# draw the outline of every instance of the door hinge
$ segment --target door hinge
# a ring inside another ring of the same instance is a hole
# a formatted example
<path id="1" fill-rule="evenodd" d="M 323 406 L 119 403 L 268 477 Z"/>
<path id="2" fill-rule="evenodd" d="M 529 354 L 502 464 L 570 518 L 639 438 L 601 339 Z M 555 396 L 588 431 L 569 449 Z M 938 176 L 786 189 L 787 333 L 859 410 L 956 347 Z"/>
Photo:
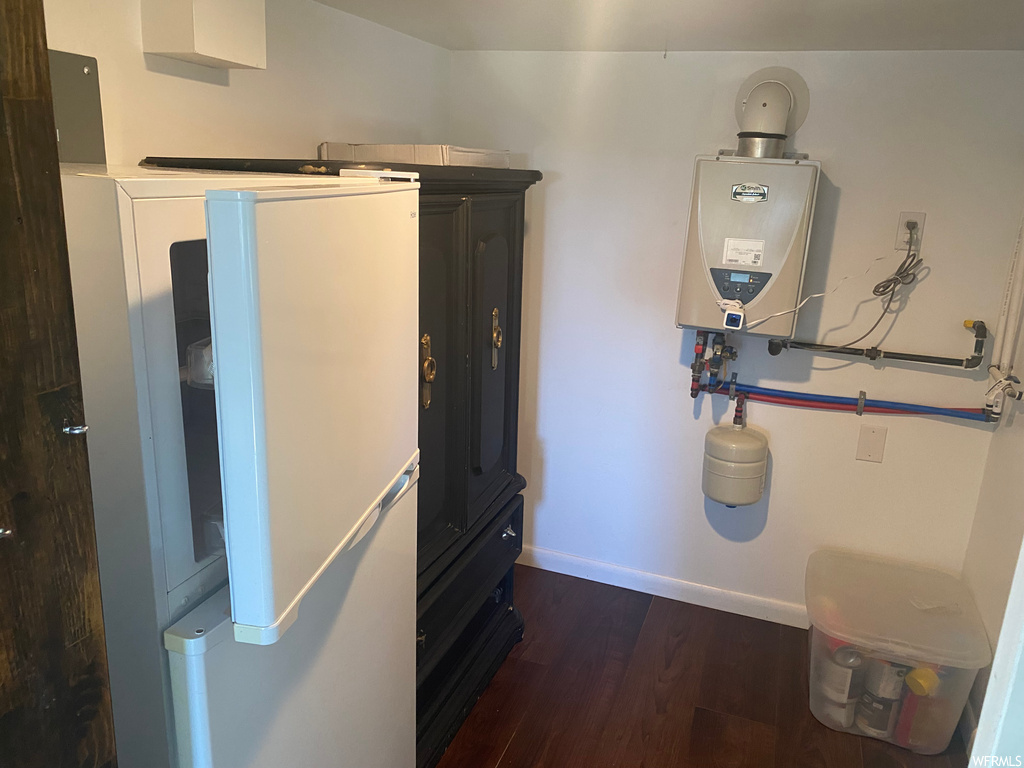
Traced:
<path id="1" fill-rule="evenodd" d="M 81 435 L 87 433 L 89 427 L 86 425 L 71 425 L 68 419 L 65 418 L 63 424 L 62 430 L 64 434 L 73 435 Z"/>

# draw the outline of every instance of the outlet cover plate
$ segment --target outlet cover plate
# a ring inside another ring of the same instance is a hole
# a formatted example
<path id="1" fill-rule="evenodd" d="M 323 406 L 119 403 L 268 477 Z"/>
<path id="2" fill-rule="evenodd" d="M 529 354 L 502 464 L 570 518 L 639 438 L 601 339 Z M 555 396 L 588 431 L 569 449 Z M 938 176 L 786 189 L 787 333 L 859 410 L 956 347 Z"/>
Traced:
<path id="1" fill-rule="evenodd" d="M 914 251 L 920 253 L 924 231 L 926 214 L 923 212 L 901 212 L 899 220 L 895 246 L 896 251 L 906 252 L 909 242 L 909 231 L 906 227 L 906 221 L 916 221 L 918 225 L 915 231 Z"/>
<path id="2" fill-rule="evenodd" d="M 856 460 L 878 463 L 883 461 L 884 450 L 887 432 L 887 427 L 863 425 L 861 427 L 856 456 Z"/>

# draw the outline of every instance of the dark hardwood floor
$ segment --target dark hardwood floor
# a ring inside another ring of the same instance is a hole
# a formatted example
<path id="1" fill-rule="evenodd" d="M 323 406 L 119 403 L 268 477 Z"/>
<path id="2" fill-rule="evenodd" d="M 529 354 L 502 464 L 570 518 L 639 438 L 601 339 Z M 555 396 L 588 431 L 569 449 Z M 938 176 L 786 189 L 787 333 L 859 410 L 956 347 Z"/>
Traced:
<path id="1" fill-rule="evenodd" d="M 961 768 L 968 763 L 958 736 L 946 754 L 926 758 L 875 740 L 832 731 L 816 721 L 808 709 L 808 632 L 522 566 L 516 566 L 516 601 L 526 619 L 526 637 L 512 651 L 439 763 L 438 768 L 775 768 Z"/>

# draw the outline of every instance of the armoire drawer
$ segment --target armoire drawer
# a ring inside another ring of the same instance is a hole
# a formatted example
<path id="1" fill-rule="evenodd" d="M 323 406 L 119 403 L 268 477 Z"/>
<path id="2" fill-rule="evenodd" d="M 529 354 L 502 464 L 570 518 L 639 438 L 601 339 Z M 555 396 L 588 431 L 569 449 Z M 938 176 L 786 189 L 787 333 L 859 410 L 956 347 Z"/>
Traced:
<path id="1" fill-rule="evenodd" d="M 417 643 L 417 677 L 419 682 L 429 673 L 435 663 L 477 612 L 484 601 L 492 597 L 492 593 L 522 551 L 523 496 L 516 496 L 502 509 L 445 574 L 418 602 Z"/>
<path id="2" fill-rule="evenodd" d="M 432 670 L 417 687 L 417 768 L 428 768 L 436 763 L 512 647 L 522 639 L 523 618 L 513 605 L 514 572 L 511 568 L 498 583 L 497 589 L 501 592 L 497 601 L 488 597 L 466 627 L 435 663 Z"/>

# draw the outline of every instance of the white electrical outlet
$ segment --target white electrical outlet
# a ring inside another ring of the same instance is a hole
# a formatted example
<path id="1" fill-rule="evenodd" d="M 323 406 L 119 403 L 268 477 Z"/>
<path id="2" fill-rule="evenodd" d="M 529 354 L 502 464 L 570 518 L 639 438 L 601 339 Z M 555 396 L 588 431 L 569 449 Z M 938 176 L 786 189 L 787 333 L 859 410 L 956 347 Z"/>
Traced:
<path id="1" fill-rule="evenodd" d="M 861 427 L 856 456 L 856 460 L 878 463 L 882 463 L 887 431 L 885 427 L 862 425 Z"/>
<path id="2" fill-rule="evenodd" d="M 922 212 L 901 212 L 899 220 L 895 248 L 895 250 L 906 252 L 909 243 L 910 233 L 906 225 L 908 221 L 913 221 L 918 224 L 914 231 L 914 239 L 913 250 L 919 253 L 923 239 L 924 226 L 926 214 Z"/>

